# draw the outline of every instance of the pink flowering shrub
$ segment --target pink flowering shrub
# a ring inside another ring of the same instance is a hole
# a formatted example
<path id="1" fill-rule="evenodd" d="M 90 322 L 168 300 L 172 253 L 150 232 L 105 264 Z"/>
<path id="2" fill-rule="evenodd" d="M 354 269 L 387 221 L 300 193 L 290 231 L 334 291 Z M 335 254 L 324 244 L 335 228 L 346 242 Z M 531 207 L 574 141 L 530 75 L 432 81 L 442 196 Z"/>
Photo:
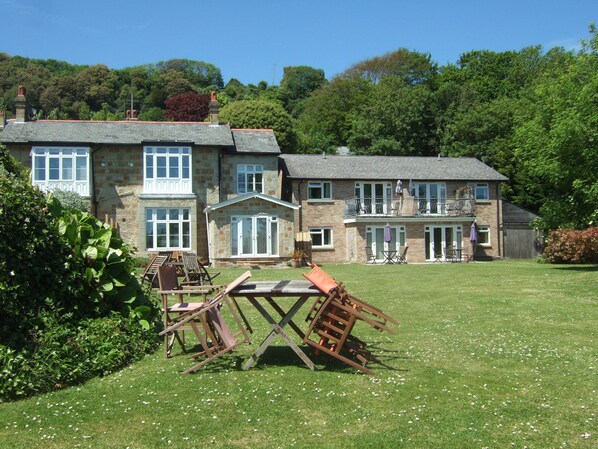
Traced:
<path id="1" fill-rule="evenodd" d="M 543 256 L 546 261 L 552 263 L 579 264 L 587 264 L 598 263 L 598 227 L 594 227 L 583 230 L 578 230 L 558 229 L 551 232 L 548 236 Z"/>

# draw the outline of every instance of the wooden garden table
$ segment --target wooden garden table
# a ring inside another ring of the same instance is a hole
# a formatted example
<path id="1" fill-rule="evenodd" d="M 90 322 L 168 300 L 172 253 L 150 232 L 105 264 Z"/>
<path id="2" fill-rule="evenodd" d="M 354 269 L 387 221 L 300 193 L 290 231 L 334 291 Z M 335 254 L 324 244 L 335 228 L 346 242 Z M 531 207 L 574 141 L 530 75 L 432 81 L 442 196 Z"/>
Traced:
<path id="1" fill-rule="evenodd" d="M 316 298 L 324 295 L 310 282 L 302 280 L 282 280 L 280 281 L 268 281 L 246 282 L 233 289 L 229 294 L 230 297 L 237 298 L 241 297 L 246 298 L 258 311 L 271 326 L 272 330 L 257 349 L 245 363 L 242 368 L 247 370 L 254 366 L 258 359 L 278 335 L 284 340 L 310 369 L 315 370 L 315 365 L 287 333 L 284 328 L 288 325 L 303 341 L 305 334 L 293 321 L 293 317 L 310 298 Z M 282 318 L 277 322 L 258 300 L 263 298 Z M 291 308 L 286 311 L 280 305 L 290 299 L 295 299 L 294 303 Z"/>

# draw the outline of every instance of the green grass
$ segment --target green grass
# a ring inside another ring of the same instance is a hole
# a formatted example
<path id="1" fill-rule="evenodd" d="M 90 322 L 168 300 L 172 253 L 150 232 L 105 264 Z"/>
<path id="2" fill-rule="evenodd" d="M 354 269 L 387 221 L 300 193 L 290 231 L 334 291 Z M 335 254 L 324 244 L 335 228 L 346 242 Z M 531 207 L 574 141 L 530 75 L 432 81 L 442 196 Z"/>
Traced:
<path id="1" fill-rule="evenodd" d="M 366 341 L 385 366 L 371 365 L 377 373 L 371 377 L 321 357 L 315 360 L 319 369 L 313 373 L 280 341 L 263 355 L 254 370 L 242 371 L 240 366 L 267 333 L 263 320 L 245 304 L 251 323 L 255 325 L 254 344 L 213 362 L 194 375 L 182 376 L 179 371 L 192 365 L 187 355 L 177 352 L 175 357 L 165 360 L 160 350 L 121 372 L 69 389 L 13 403 L 0 404 L 0 439 L 6 448 L 159 448 L 432 448 L 592 448 L 597 446 L 598 330 L 598 266 L 557 266 L 511 261 L 487 263 L 391 266 L 329 265 L 323 267 L 355 295 L 380 307 L 401 322 L 396 335 L 377 333 L 366 326 L 355 327 L 355 334 Z M 299 278 L 307 269 L 269 269 L 252 271 L 254 280 Z M 233 280 L 242 270 L 228 269 L 217 279 L 222 282 Z M 296 321 L 301 324 L 307 310 L 301 310 Z"/>

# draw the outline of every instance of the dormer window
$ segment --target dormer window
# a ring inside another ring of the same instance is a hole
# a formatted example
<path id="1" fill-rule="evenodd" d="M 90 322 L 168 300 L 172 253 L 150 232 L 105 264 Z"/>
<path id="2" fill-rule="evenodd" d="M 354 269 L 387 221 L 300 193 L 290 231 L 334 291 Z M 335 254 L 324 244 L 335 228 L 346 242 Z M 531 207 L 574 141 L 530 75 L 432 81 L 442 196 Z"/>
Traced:
<path id="1" fill-rule="evenodd" d="M 155 147 L 144 147 L 144 193 L 192 193 L 191 178 L 191 147 L 185 147 L 157 146 Z"/>

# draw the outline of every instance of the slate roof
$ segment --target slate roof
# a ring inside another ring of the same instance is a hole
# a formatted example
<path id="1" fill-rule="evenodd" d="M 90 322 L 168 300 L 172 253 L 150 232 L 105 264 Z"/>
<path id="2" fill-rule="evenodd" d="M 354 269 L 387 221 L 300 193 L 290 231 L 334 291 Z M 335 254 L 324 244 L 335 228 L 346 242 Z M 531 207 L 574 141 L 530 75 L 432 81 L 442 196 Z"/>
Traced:
<path id="1" fill-rule="evenodd" d="M 268 129 L 257 130 L 245 129 L 233 129 L 232 132 L 236 150 L 236 152 L 259 153 L 269 153 L 280 154 L 281 152 L 277 142 L 273 131 Z"/>
<path id="2" fill-rule="evenodd" d="M 233 146 L 234 142 L 230 128 L 224 124 L 215 126 L 207 123 L 157 122 L 129 121 L 110 122 L 94 121 L 40 121 L 17 123 L 9 121 L 0 135 L 0 142 L 7 143 L 28 143 L 119 144 L 141 144 L 145 142 L 166 142 L 171 143 L 178 142 L 204 146 Z"/>
<path id="3" fill-rule="evenodd" d="M 281 166 L 287 177 L 297 179 L 336 179 L 359 180 L 393 180 L 400 179 L 425 180 L 456 180 L 479 181 L 505 181 L 509 179 L 475 158 L 427 157 L 407 157 L 389 156 L 325 155 L 286 154 L 280 156 Z"/>

